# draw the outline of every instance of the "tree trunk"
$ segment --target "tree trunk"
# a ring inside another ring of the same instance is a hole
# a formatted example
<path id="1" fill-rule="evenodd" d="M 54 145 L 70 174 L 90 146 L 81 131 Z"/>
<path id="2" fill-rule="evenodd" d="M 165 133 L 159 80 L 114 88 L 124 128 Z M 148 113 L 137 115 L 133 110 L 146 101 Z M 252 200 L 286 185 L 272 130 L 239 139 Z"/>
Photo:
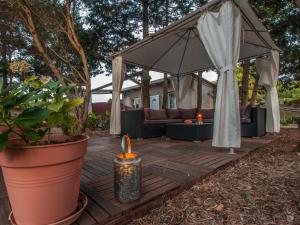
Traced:
<path id="1" fill-rule="evenodd" d="M 145 70 L 143 70 L 142 78 L 141 81 L 142 97 L 142 104 L 144 108 L 150 108 L 150 96 L 149 92 L 150 88 L 150 79 L 151 79 L 149 75 L 149 71 Z"/>
<path id="2" fill-rule="evenodd" d="M 143 70 L 141 81 L 142 97 L 142 103 L 144 108 L 150 108 L 150 97 L 149 90 L 150 82 L 151 78 L 149 74 L 149 71 L 145 70 Z M 149 8 L 148 2 L 149 4 L 148 0 L 142 0 L 143 14 L 143 19 L 142 17 L 143 23 L 143 38 L 144 38 L 148 37 L 149 33 L 149 21 L 148 6 Z"/>
<path id="3" fill-rule="evenodd" d="M 163 93 L 163 97 L 162 108 L 165 109 L 167 108 L 168 100 L 168 82 L 167 73 L 164 73 L 164 80 Z M 168 26 L 169 20 L 169 0 L 165 0 L 165 22 L 164 27 Z"/>
<path id="4" fill-rule="evenodd" d="M 85 90 L 83 96 L 85 100 L 84 103 L 84 107 L 82 112 L 79 118 L 82 126 L 82 131 L 84 131 L 85 130 L 88 116 L 89 102 L 90 104 L 91 94 L 91 82 L 89 72 L 88 63 L 86 55 L 82 46 L 78 39 L 74 26 L 74 22 L 70 12 L 71 8 L 71 2 L 68 0 L 66 2 L 66 13 L 67 31 L 67 35 L 69 40 L 73 47 L 78 53 L 80 55 L 83 66 L 83 71 L 84 77 L 81 76 L 83 81 L 85 85 Z"/>
<path id="5" fill-rule="evenodd" d="M 168 98 L 168 82 L 167 73 L 164 73 L 164 80 L 163 93 L 163 97 L 162 108 L 165 109 L 167 108 Z"/>
<path id="6" fill-rule="evenodd" d="M 2 58 L 2 68 L 3 88 L 7 87 L 8 83 L 8 68 L 7 55 L 6 46 L 7 45 L 3 44 L 2 49 L 3 49 Z"/>
<path id="7" fill-rule="evenodd" d="M 246 60 L 243 64 L 243 71 L 242 88 L 241 105 L 242 107 L 246 107 L 248 103 L 248 99 L 249 83 L 249 74 L 250 60 Z"/>
<path id="8" fill-rule="evenodd" d="M 44 61 L 48 66 L 52 72 L 55 77 L 59 80 L 62 80 L 62 76 L 61 73 L 52 60 L 46 52 L 38 35 L 35 25 L 33 21 L 31 10 L 29 6 L 27 0 L 25 4 L 20 3 L 21 11 L 20 10 L 20 15 L 24 20 L 26 26 L 32 36 L 34 45 L 37 51 L 42 57 Z"/>
<path id="9" fill-rule="evenodd" d="M 202 72 L 199 71 L 198 74 L 197 90 L 197 106 L 198 110 L 202 109 L 202 87 L 203 83 L 202 80 L 203 82 L 202 77 Z"/>
<path id="10" fill-rule="evenodd" d="M 259 84 L 258 85 L 259 78 L 257 77 L 256 76 L 255 81 L 253 88 L 252 95 L 250 103 L 251 107 L 254 107 L 256 104 L 257 95 Z"/>

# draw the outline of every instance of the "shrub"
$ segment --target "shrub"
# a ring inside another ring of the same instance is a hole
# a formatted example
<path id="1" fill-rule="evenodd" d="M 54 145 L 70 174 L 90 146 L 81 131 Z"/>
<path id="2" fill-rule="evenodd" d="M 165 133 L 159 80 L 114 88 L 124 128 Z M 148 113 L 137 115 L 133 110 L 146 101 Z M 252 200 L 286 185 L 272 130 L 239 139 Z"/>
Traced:
<path id="1" fill-rule="evenodd" d="M 105 114 L 101 115 L 100 116 L 99 128 L 102 130 L 109 130 L 110 126 L 110 117 L 111 113 L 108 111 L 106 111 Z"/>
<path id="2" fill-rule="evenodd" d="M 297 117 L 285 117 L 281 118 L 281 121 L 280 121 L 282 125 L 297 124 L 299 120 L 299 118 Z"/>
<path id="3" fill-rule="evenodd" d="M 99 128 L 100 118 L 100 116 L 93 113 L 89 113 L 87 121 L 87 127 L 90 129 L 94 130 L 98 128 Z"/>
<path id="4" fill-rule="evenodd" d="M 48 138 L 47 143 L 50 144 L 50 135 L 51 128 L 61 128 L 66 135 L 73 135 L 78 133 L 79 129 L 77 118 L 75 116 L 72 112 L 75 107 L 83 103 L 83 98 L 75 98 L 71 99 L 68 95 L 69 91 L 76 86 L 74 85 L 63 86 L 60 81 L 51 81 L 51 79 L 40 79 L 35 76 L 26 76 L 23 83 L 9 85 L 7 88 L 3 88 L 3 83 L 0 83 L 0 124 L 4 124 L 8 129 L 0 134 L 0 150 L 4 149 L 9 138 L 13 133 L 23 139 L 28 145 L 42 144 L 44 143 L 43 139 L 46 134 Z"/>

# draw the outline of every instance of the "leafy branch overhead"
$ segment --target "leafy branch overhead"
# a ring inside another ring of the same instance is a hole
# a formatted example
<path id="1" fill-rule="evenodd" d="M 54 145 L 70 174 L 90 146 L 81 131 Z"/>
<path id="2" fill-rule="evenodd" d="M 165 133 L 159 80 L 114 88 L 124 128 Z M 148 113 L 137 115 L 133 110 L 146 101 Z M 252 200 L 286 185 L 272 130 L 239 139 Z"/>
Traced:
<path id="1" fill-rule="evenodd" d="M 0 149 L 5 148 L 7 142 L 11 135 L 14 134 L 20 137 L 28 144 L 34 144 L 43 139 L 46 133 L 50 136 L 51 128 L 61 128 L 65 134 L 70 135 L 75 134 L 79 130 L 78 122 L 72 111 L 84 102 L 84 98 L 76 98 L 70 99 L 68 93 L 74 88 L 74 84 L 63 86 L 60 81 L 51 81 L 48 79 L 40 79 L 34 76 L 27 76 L 24 81 L 24 82 L 18 85 L 11 85 L 4 89 L 2 87 L 2 82 L 0 82 L 0 123 L 8 128 L 6 131 L 0 134 Z"/>

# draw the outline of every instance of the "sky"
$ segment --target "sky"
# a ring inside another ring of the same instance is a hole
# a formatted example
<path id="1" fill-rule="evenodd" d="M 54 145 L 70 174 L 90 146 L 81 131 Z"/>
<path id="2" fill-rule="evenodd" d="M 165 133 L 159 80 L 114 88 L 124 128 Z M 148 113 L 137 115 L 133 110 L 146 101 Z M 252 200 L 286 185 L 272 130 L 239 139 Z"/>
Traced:
<path id="1" fill-rule="evenodd" d="M 92 89 L 96 88 L 101 86 L 112 82 L 112 76 L 99 75 L 97 76 L 92 78 L 91 81 Z M 92 102 L 107 102 L 112 97 L 111 94 L 103 94 L 101 95 L 93 95 L 92 98 Z M 217 73 L 213 71 L 209 71 L 207 72 L 203 72 L 203 78 L 208 80 L 209 81 L 213 81 L 217 80 Z M 151 81 L 152 81 L 163 78 L 163 73 L 153 72 L 155 71 L 150 71 Z M 131 81 L 127 80 L 128 81 L 124 81 L 123 88 L 124 88 L 136 85 L 136 84 Z M 106 89 L 111 89 L 111 87 L 107 87 Z"/>

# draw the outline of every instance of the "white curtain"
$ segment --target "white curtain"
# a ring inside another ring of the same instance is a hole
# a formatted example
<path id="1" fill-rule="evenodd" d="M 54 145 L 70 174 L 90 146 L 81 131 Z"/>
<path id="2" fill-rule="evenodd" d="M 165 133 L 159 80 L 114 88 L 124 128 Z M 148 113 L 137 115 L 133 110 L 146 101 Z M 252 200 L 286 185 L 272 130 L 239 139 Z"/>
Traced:
<path id="1" fill-rule="evenodd" d="M 191 96 L 188 94 L 191 94 L 193 86 L 193 80 L 192 76 L 188 75 L 187 75 L 180 78 L 179 83 L 179 91 L 178 88 L 178 84 L 176 76 L 171 79 L 173 88 L 174 90 L 177 101 L 177 108 L 192 108 L 191 101 Z"/>
<path id="2" fill-rule="evenodd" d="M 277 88 L 276 86 L 277 84 L 279 69 L 279 54 L 277 50 L 272 50 L 270 58 L 266 59 L 256 59 L 256 66 L 258 74 L 260 75 L 259 84 L 265 87 L 267 91 L 266 100 L 267 115 L 266 126 L 266 132 L 280 132 L 280 113 L 278 97 Z"/>
<path id="3" fill-rule="evenodd" d="M 238 88 L 234 72 L 234 68 L 238 62 L 240 50 L 241 24 L 241 11 L 230 1 L 226 1 L 221 7 L 219 12 L 206 12 L 199 18 L 197 26 L 201 39 L 210 58 L 214 65 L 219 71 L 220 75 L 217 86 L 217 93 L 214 120 L 213 146 L 220 147 L 240 147 L 241 140 L 240 129 L 240 121 Z"/>
<path id="4" fill-rule="evenodd" d="M 122 56 L 116 56 L 112 61 L 112 86 L 113 90 L 112 97 L 111 116 L 110 121 L 110 134 L 115 135 L 117 135 L 121 133 L 121 110 L 120 95 L 124 79 L 126 72 L 126 66 L 122 61 Z"/>

